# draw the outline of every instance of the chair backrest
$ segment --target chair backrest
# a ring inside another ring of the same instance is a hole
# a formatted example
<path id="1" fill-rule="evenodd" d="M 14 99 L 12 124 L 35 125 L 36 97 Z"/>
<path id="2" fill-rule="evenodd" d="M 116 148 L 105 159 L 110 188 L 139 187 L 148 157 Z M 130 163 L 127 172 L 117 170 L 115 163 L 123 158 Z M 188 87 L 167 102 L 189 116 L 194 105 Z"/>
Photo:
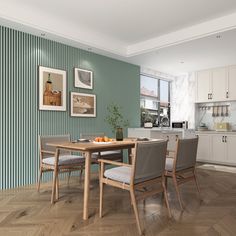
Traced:
<path id="1" fill-rule="evenodd" d="M 57 135 L 39 136 L 39 145 L 40 151 L 56 152 L 56 147 L 50 146 L 46 144 L 50 143 L 55 143 L 66 142 L 70 142 L 70 135 L 68 134 L 64 135 Z M 71 152 L 64 150 L 60 150 L 60 154 L 68 154 Z M 48 157 L 54 155 L 52 154 L 45 154 L 44 153 L 43 158 Z"/>
<path id="2" fill-rule="evenodd" d="M 195 166 L 196 162 L 197 151 L 198 143 L 198 137 L 194 138 L 188 139 L 179 139 L 177 145 L 177 149 L 175 159 L 174 169 L 176 170 L 180 170 L 190 168 Z"/>
<path id="3" fill-rule="evenodd" d="M 167 141 L 151 141 L 137 142 L 136 145 L 134 163 L 134 181 L 143 180 L 147 180 L 155 178 L 160 176 L 164 173 L 165 169 L 166 154 L 167 148 Z"/>
<path id="4" fill-rule="evenodd" d="M 106 135 L 103 133 L 81 133 L 80 136 L 81 139 L 87 139 L 92 141 L 97 137 L 103 137 Z"/>

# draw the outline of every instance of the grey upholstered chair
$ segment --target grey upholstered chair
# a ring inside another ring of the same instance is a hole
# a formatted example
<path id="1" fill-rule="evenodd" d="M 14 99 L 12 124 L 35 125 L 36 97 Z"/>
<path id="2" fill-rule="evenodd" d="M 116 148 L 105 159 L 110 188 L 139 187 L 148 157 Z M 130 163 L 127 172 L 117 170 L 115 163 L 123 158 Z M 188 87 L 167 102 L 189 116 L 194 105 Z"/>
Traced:
<path id="1" fill-rule="evenodd" d="M 114 151 L 110 151 L 96 152 L 92 154 L 92 159 L 93 163 L 98 163 L 97 160 L 99 159 L 103 159 L 110 160 L 119 161 L 123 162 L 123 154 L 122 150 L 112 150 Z M 81 139 L 87 139 L 93 141 L 97 137 L 103 137 L 106 135 L 103 133 L 90 133 L 92 134 L 81 133 L 80 136 Z"/>
<path id="2" fill-rule="evenodd" d="M 165 201 L 168 211 L 169 216 L 171 216 L 166 190 L 164 173 L 165 171 L 165 164 L 167 145 L 167 141 L 149 141 L 145 142 L 136 142 L 135 149 L 133 157 L 132 164 L 121 163 L 112 161 L 105 160 L 99 159 L 100 165 L 100 207 L 99 214 L 102 218 L 103 192 L 103 185 L 106 184 L 123 189 L 130 191 L 131 199 L 133 207 L 135 214 L 139 234 L 142 234 L 136 200 L 144 199 L 152 195 L 162 192 L 164 192 Z M 104 164 L 110 164 L 118 166 L 107 170 L 105 170 Z M 146 191 L 139 192 L 139 195 L 135 196 L 135 190 L 142 190 L 145 189 Z M 155 185 L 156 189 L 149 189 L 154 187 Z M 147 189 L 147 185 L 149 188 Z"/>
<path id="3" fill-rule="evenodd" d="M 37 187 L 37 189 L 39 192 L 41 179 L 43 172 L 54 171 L 57 169 L 56 173 L 65 172 L 69 172 L 69 174 L 73 171 L 80 170 L 80 180 L 81 178 L 82 172 L 84 168 L 85 160 L 83 156 L 73 155 L 68 151 L 62 150 L 60 150 L 59 161 L 58 159 L 58 163 L 56 166 L 55 159 L 56 151 L 56 147 L 48 145 L 46 144 L 51 143 L 70 142 L 70 135 L 68 134 L 66 135 L 59 135 L 43 136 L 39 136 L 40 161 L 40 166 L 38 182 Z M 57 173 L 56 195 L 56 199 L 58 200 L 59 196 L 59 180 L 58 175 Z M 53 195 L 51 199 L 51 200 L 53 204 Z"/>
<path id="4" fill-rule="evenodd" d="M 197 152 L 198 142 L 198 137 L 194 138 L 188 139 L 178 139 L 177 143 L 177 147 L 174 156 L 174 158 L 166 158 L 166 169 L 165 173 L 166 179 L 166 186 L 167 184 L 167 178 L 170 177 L 174 180 L 173 181 L 176 191 L 181 210 L 183 210 L 182 202 L 179 191 L 178 185 L 189 181 L 194 180 L 199 194 L 200 196 L 200 192 L 198 184 L 196 177 L 195 169 Z"/>

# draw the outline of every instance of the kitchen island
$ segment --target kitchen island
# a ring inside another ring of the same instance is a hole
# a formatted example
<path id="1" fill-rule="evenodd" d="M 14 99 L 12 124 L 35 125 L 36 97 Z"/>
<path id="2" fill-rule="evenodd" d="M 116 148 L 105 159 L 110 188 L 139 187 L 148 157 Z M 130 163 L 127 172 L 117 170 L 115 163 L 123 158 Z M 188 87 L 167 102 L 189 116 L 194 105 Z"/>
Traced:
<path id="1" fill-rule="evenodd" d="M 128 128 L 128 137 L 132 137 L 139 138 L 137 137 L 162 139 L 168 140 L 168 150 L 175 150 L 176 146 L 176 142 L 178 138 L 188 138 L 195 137 L 195 131 L 190 129 L 166 128 Z"/>

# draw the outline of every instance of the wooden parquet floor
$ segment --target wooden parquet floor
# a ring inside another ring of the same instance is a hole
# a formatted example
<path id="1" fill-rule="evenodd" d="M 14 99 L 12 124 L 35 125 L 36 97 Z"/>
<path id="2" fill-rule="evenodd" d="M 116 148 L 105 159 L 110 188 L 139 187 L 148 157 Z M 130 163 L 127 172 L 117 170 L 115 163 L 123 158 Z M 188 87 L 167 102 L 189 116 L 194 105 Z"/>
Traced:
<path id="1" fill-rule="evenodd" d="M 138 235 L 135 219 L 128 192 L 105 186 L 104 205 L 104 216 L 101 220 L 98 216 L 99 196 L 98 180 L 95 176 L 92 180 L 91 186 L 90 217 L 88 221 L 82 221 L 83 186 L 79 182 L 76 176 L 71 179 L 70 186 L 67 186 L 66 181 L 61 181 L 60 188 L 60 200 L 54 205 L 50 205 L 50 197 L 51 191 L 50 184 L 43 184 L 39 194 L 34 186 L 4 191 L 0 192 L 0 236 L 12 236 L 53 235 L 73 236 L 77 235 L 86 236 L 134 236 Z M 236 235 L 236 174 L 201 169 L 197 169 L 197 174 L 200 187 L 202 200 L 200 201 L 194 184 L 190 183 L 184 184 L 180 188 L 185 210 L 181 213 L 171 181 L 168 182 L 168 191 L 171 210 L 173 215 L 172 219 L 168 218 L 166 207 L 162 202 L 161 196 L 157 196 L 147 199 L 145 204 L 141 201 L 138 206 L 142 225 L 145 229 L 145 235 L 152 236 L 158 235 L 165 236 L 192 236 L 196 235 L 207 236 L 221 235 L 226 236 Z"/>

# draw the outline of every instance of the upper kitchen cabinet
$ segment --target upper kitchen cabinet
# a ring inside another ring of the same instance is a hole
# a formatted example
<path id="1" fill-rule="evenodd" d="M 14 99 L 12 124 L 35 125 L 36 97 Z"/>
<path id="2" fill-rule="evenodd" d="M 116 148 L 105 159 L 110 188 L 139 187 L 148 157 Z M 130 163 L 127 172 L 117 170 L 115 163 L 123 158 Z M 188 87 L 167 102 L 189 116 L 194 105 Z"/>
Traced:
<path id="1" fill-rule="evenodd" d="M 226 100 L 227 96 L 227 68 L 225 67 L 219 67 L 221 68 L 216 68 L 211 70 L 212 76 L 212 80 L 211 78 L 212 84 L 212 92 L 210 95 L 210 100 L 213 101 L 222 101 Z"/>
<path id="2" fill-rule="evenodd" d="M 236 84 L 236 66 L 230 66 L 228 67 L 221 67 L 208 70 L 200 71 L 199 70 L 196 74 L 196 101 L 197 103 L 204 102 L 216 102 L 225 101 L 236 100 L 236 92 L 234 88 L 235 88 Z"/>
<path id="3" fill-rule="evenodd" d="M 202 71 L 198 71 L 196 74 L 196 89 L 197 87 L 196 96 L 196 102 L 205 102 L 210 100 L 210 94 L 212 93 L 211 86 L 212 88 L 211 81 L 211 71 L 209 70 L 206 70 Z"/>
<path id="4" fill-rule="evenodd" d="M 236 65 L 232 65 L 234 66 L 229 66 L 228 69 L 228 75 L 227 92 L 227 100 L 236 100 L 236 88 L 235 90 L 236 86 Z"/>

